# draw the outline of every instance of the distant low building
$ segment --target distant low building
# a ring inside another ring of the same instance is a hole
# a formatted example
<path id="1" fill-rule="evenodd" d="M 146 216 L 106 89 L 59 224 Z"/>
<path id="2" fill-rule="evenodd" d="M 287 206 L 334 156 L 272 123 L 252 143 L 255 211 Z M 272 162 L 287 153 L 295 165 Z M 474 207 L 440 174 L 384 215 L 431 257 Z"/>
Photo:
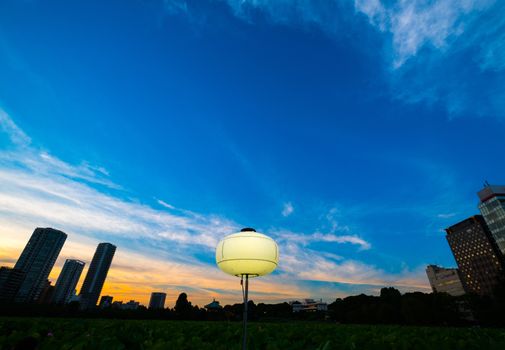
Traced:
<path id="1" fill-rule="evenodd" d="M 212 299 L 214 300 L 210 303 L 204 306 L 204 308 L 208 311 L 209 311 L 213 312 L 218 311 L 222 309 L 222 307 L 219 302 L 214 299 Z"/>
<path id="2" fill-rule="evenodd" d="M 304 299 L 303 301 L 304 302 L 294 301 L 290 303 L 292 307 L 293 313 L 302 312 L 313 312 L 320 311 L 325 312 L 329 309 L 327 303 L 321 301 L 316 301 L 313 299 Z"/>
<path id="3" fill-rule="evenodd" d="M 426 272 L 431 286 L 434 293 L 445 293 L 449 294 L 453 296 L 460 296 L 466 293 L 465 292 L 459 274 L 459 270 L 456 268 L 446 268 L 440 267 L 436 265 L 428 265 L 426 268 Z"/>
<path id="4" fill-rule="evenodd" d="M 151 295 L 149 305 L 149 309 L 164 309 L 165 305 L 166 297 L 166 293 L 160 292 L 153 292 Z"/>
<path id="5" fill-rule="evenodd" d="M 139 302 L 132 300 L 129 301 L 129 302 L 122 304 L 121 308 L 124 310 L 137 310 L 139 308 L 140 304 Z"/>
<path id="6" fill-rule="evenodd" d="M 112 305 L 112 308 L 118 309 L 122 309 L 123 303 L 122 301 L 113 301 L 111 307 Z"/>
<path id="7" fill-rule="evenodd" d="M 137 310 L 140 306 L 140 302 L 134 300 L 130 300 L 130 301 L 125 303 L 122 301 L 116 301 L 112 302 L 111 306 L 115 309 L 128 310 Z"/>
<path id="8" fill-rule="evenodd" d="M 99 307 L 102 308 L 106 308 L 112 306 L 113 300 L 113 296 L 112 296 L 105 295 L 100 298 Z"/>

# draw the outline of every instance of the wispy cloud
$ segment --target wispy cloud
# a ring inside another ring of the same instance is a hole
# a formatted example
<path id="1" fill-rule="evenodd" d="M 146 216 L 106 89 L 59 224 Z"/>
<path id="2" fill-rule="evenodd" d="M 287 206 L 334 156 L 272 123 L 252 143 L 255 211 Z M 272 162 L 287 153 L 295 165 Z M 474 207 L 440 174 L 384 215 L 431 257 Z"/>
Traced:
<path id="1" fill-rule="evenodd" d="M 439 218 L 446 219 L 451 218 L 457 215 L 457 213 L 441 213 L 436 216 Z"/>
<path id="2" fill-rule="evenodd" d="M 157 200 L 158 204 L 159 204 L 164 207 L 168 209 L 171 209 L 172 210 L 176 208 L 174 206 L 169 204 L 162 200 L 159 199 Z"/>
<path id="3" fill-rule="evenodd" d="M 283 271 L 297 279 L 316 281 L 383 286 L 395 286 L 407 290 L 419 289 L 424 290 L 428 290 L 428 284 L 423 267 L 416 268 L 414 272 L 406 268 L 399 273 L 389 273 L 373 265 L 350 259 L 329 259 L 317 251 L 301 247 L 293 242 L 289 242 L 285 247 L 282 258 Z"/>
<path id="4" fill-rule="evenodd" d="M 72 257 L 89 261 L 98 242 L 106 240 L 118 244 L 118 249 L 104 293 L 112 293 L 119 298 L 136 298 L 146 302 L 149 291 L 165 287 L 173 296 L 184 286 L 198 293 L 194 299 L 203 302 L 211 297 L 219 296 L 225 303 L 240 299 L 240 291 L 234 278 L 221 273 L 213 263 L 214 249 L 220 238 L 239 229 L 240 225 L 229 219 L 215 214 L 202 214 L 176 208 L 160 199 L 155 199 L 163 208 L 158 209 L 123 195 L 123 190 L 110 179 L 106 169 L 83 162 L 77 165 L 67 163 L 45 150 L 40 150 L 26 142 L 17 143 L 16 135 L 25 135 L 5 112 L 0 121 L 2 129 L 14 144 L 14 148 L 0 152 L 0 223 L 2 227 L 0 260 L 10 265 L 19 254 L 35 226 L 56 227 L 68 233 L 69 237 L 51 277 L 54 281 L 65 258 Z M 315 252 L 309 247 L 314 242 L 355 245 L 358 251 L 371 249 L 371 244 L 361 237 L 351 233 L 347 226 L 339 224 L 339 212 L 335 208 L 322 216 L 329 224 L 329 233 L 314 232 L 308 235 L 273 229 L 271 234 L 278 240 L 282 258 L 277 274 L 254 282 L 254 288 L 264 300 L 284 300 L 314 296 L 309 288 L 298 284 L 301 280 L 360 284 L 387 285 L 395 283 L 404 287 L 415 288 L 422 285 L 416 280 L 408 281 L 404 275 L 389 274 L 369 264 L 334 254 L 331 249 Z M 330 293 L 319 297 L 334 298 Z M 334 295 L 339 289 L 329 289 Z M 137 271 L 133 280 L 131 271 Z"/>
<path id="5" fill-rule="evenodd" d="M 185 210 L 174 213 L 164 210 L 157 210 L 144 203 L 123 198 L 120 190 L 117 195 L 101 191 L 99 186 L 106 186 L 107 189 L 119 190 L 122 188 L 109 180 L 105 168 L 93 166 L 85 162 L 75 165 L 64 162 L 46 151 L 27 146 L 25 142 L 22 147 L 0 152 L 0 213 L 5 217 L 16 218 L 22 221 L 33 222 L 43 225 L 60 227 L 83 234 L 92 235 L 112 236 L 119 240 L 127 240 L 141 237 L 148 238 L 165 248 L 171 244 L 186 245 L 193 247 L 203 246 L 210 250 L 214 248 L 219 238 L 228 233 L 236 231 L 238 227 L 236 223 L 212 214 L 204 215 Z M 17 141 L 17 135 L 25 135 L 2 110 L 0 125 L 10 138 Z M 169 209 L 175 208 L 159 199 L 158 203 Z"/>
<path id="6" fill-rule="evenodd" d="M 21 130 L 7 114 L 7 113 L 0 108 L 0 130 L 4 132 L 10 138 L 11 142 L 17 146 L 27 146 L 31 143 L 31 139 Z"/>
<path id="7" fill-rule="evenodd" d="M 319 26 L 324 30 L 330 32 L 335 33 L 339 27 L 338 21 L 341 17 L 342 10 L 348 6 L 345 2 L 333 0 L 326 1 L 296 0 L 223 0 L 226 1 L 236 16 L 247 21 L 252 21 L 257 11 L 262 11 L 271 22 L 287 25 L 291 25 L 295 23 L 299 25 Z"/>
<path id="8" fill-rule="evenodd" d="M 464 34 L 476 17 L 488 10 L 495 4 L 497 0 L 441 0 L 437 1 L 419 0 L 403 0 L 395 1 L 373 0 L 356 0 L 345 2 L 332 0 L 323 2 L 306 0 L 307 1 L 287 0 L 278 1 L 266 0 L 226 0 L 235 15 L 245 19 L 251 19 L 255 11 L 260 10 L 269 16 L 274 22 L 292 25 L 298 25 L 309 22 L 319 26 L 328 31 L 339 26 L 338 22 L 347 16 L 344 12 L 353 7 L 357 14 L 364 14 L 372 25 L 382 32 L 390 34 L 393 51 L 393 67 L 399 67 L 409 58 L 416 55 L 422 47 L 429 46 L 442 51 L 459 36 Z M 484 56 L 491 61 L 501 58 L 503 48 L 493 44 Z M 487 34 L 495 34 L 499 37 L 504 35 L 495 30 L 500 27 L 499 22 L 487 29 Z M 178 1 L 166 0 L 177 6 Z M 500 59 L 499 66 L 503 65 Z"/>
<path id="9" fill-rule="evenodd" d="M 505 93 L 501 85 L 505 77 L 505 3 L 493 0 L 450 0 L 430 1 L 422 0 L 390 2 L 375 0 L 355 0 L 355 11 L 366 15 L 371 25 L 384 34 L 386 46 L 390 45 L 390 50 L 385 49 L 386 60 L 391 62 L 390 79 L 392 96 L 408 103 L 425 103 L 429 105 L 440 104 L 444 105 L 450 117 L 465 115 L 505 118 Z"/>
<path id="10" fill-rule="evenodd" d="M 329 225 L 329 227 L 330 233 L 341 232 L 347 233 L 351 231 L 350 230 L 349 226 L 340 224 L 340 221 L 342 213 L 338 207 L 333 207 L 326 213 L 325 218 Z"/>
<path id="11" fill-rule="evenodd" d="M 437 1 L 415 0 L 402 0 L 395 2 L 389 2 L 378 0 L 355 0 L 355 9 L 369 18 L 370 23 L 381 31 L 390 33 L 392 37 L 393 57 L 393 64 L 396 69 L 404 64 L 407 59 L 416 55 L 423 46 L 430 46 L 440 50 L 446 48 L 450 41 L 464 33 L 467 23 L 476 13 L 487 9 L 495 1 L 487 0 L 443 0 Z"/>
<path id="12" fill-rule="evenodd" d="M 295 242 L 302 245 L 306 245 L 315 242 L 319 242 L 336 243 L 343 244 L 347 243 L 359 246 L 359 250 L 367 250 L 371 248 L 371 244 L 360 237 L 356 235 L 343 235 L 327 234 L 316 232 L 311 234 L 307 234 L 297 233 L 286 231 L 281 231 L 276 234 L 278 238 L 283 241 L 290 242 Z"/>
<path id="13" fill-rule="evenodd" d="M 188 12 L 188 5 L 186 1 L 184 0 L 163 0 L 163 2 L 164 8 L 167 13 L 172 15 L 176 14 L 180 14 L 182 13 L 187 14 Z"/>
<path id="14" fill-rule="evenodd" d="M 423 103 L 429 105 L 442 104 L 450 117 L 465 115 L 505 118 L 505 93 L 502 87 L 505 74 L 505 2 L 494 0 L 400 0 L 396 1 L 378 0 L 319 1 L 311 0 L 213 0 L 227 3 L 233 15 L 252 24 L 260 13 L 272 23 L 305 28 L 309 30 L 316 28 L 339 40 L 343 40 L 343 33 L 354 32 L 358 26 L 363 33 L 371 29 L 380 33 L 383 48 L 381 54 L 392 98 L 408 103 Z M 191 8 L 185 0 L 165 0 L 165 4 L 173 14 L 184 14 L 191 17 Z M 363 43 L 362 53 L 369 55 L 370 48 Z M 479 88 L 474 87 L 474 81 L 485 80 L 485 84 L 478 84 Z M 375 51 L 372 56 L 377 59 Z"/>
<path id="15" fill-rule="evenodd" d="M 287 217 L 291 215 L 294 211 L 294 207 L 291 202 L 287 202 L 283 204 L 283 208 L 281 213 L 283 217 Z"/>

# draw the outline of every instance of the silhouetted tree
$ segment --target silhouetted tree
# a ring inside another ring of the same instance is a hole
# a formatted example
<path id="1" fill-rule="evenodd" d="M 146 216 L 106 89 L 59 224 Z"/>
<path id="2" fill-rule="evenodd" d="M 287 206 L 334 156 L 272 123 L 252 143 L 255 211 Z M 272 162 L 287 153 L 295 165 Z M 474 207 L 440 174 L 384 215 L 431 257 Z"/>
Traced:
<path id="1" fill-rule="evenodd" d="M 175 311 L 178 317 L 182 319 L 190 319 L 192 315 L 193 308 L 191 304 L 192 303 L 188 301 L 187 294 L 183 292 L 179 296 L 176 302 L 175 307 Z"/>
<path id="2" fill-rule="evenodd" d="M 381 288 L 380 294 L 380 298 L 377 304 L 377 310 L 376 319 L 378 323 L 391 324 L 398 324 L 402 323 L 402 317 L 401 306 L 402 296 L 399 290 L 392 287 Z"/>
<path id="3" fill-rule="evenodd" d="M 261 303 L 257 305 L 256 312 L 258 318 L 262 320 L 271 320 L 284 319 L 284 320 L 293 318 L 292 306 L 285 302 L 284 303 L 274 304 L 267 304 Z"/>
<path id="4" fill-rule="evenodd" d="M 399 290 L 393 287 L 385 287 L 380 289 L 380 297 L 382 300 L 391 301 L 398 301 L 398 303 L 402 296 Z"/>

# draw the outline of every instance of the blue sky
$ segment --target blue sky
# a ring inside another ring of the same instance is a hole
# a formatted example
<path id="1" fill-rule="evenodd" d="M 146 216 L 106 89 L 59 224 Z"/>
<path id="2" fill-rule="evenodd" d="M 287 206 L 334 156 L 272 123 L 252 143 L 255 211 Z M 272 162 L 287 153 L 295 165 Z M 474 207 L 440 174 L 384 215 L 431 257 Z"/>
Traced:
<path id="1" fill-rule="evenodd" d="M 375 293 L 382 285 L 394 285 L 404 290 L 426 290 L 428 284 L 423 271 L 425 264 L 455 265 L 442 229 L 477 212 L 477 193 L 483 182 L 504 183 L 505 79 L 505 5 L 497 1 L 405 1 L 185 0 L 85 1 L 3 1 L 0 5 L 0 222 L 3 229 L 0 261 L 11 264 L 35 226 L 54 226 L 71 234 L 53 275 L 54 279 L 64 257 L 90 255 L 98 241 L 109 240 L 120 246 L 110 280 L 110 293 L 145 300 L 152 287 L 175 293 L 184 290 L 202 303 L 213 295 L 232 302 L 241 295 L 233 279 L 222 275 L 213 264 L 213 247 L 219 238 L 244 226 L 251 226 L 279 240 L 282 261 L 274 276 L 257 282 L 257 300 L 286 300 L 310 296 L 330 300 L 337 296 L 362 292 Z M 137 268 L 135 284 L 127 273 Z"/>

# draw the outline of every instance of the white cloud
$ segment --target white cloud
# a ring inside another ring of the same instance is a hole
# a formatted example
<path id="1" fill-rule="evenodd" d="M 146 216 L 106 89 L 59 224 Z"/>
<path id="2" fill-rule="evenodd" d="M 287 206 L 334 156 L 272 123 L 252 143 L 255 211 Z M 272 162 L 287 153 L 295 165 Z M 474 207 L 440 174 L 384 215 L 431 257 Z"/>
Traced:
<path id="1" fill-rule="evenodd" d="M 307 245 L 314 242 L 320 242 L 337 243 L 342 244 L 349 243 L 354 245 L 358 245 L 360 250 L 367 250 L 371 248 L 371 244 L 357 235 L 345 235 L 325 234 L 317 232 L 310 234 L 295 233 L 288 231 L 280 231 L 275 234 L 282 241 L 295 243 L 303 245 Z"/>
<path id="2" fill-rule="evenodd" d="M 164 0 L 163 2 L 165 11 L 169 14 L 172 15 L 183 13 L 186 14 L 188 13 L 188 6 L 186 0 Z"/>
<path id="3" fill-rule="evenodd" d="M 290 242 L 285 244 L 281 250 L 282 258 L 281 263 L 283 271 L 293 278 L 312 281 L 320 281 L 342 283 L 382 286 L 393 286 L 398 287 L 405 291 L 408 290 L 422 290 L 429 291 L 429 285 L 424 270 L 424 266 L 421 266 L 412 271 L 405 268 L 400 273 L 389 273 L 375 266 L 351 259 L 329 259 L 319 252 L 300 246 L 294 242 Z"/>
<path id="4" fill-rule="evenodd" d="M 497 0 L 402 0 L 396 1 L 374 0 L 356 0 L 342 1 L 332 0 L 323 2 L 307 0 L 226 0 L 235 15 L 249 21 L 254 10 L 261 10 L 275 23 L 303 25 L 305 23 L 315 24 L 328 32 L 334 33 L 340 22 L 345 20 L 347 12 L 352 5 L 357 13 L 365 14 L 372 25 L 382 32 L 390 34 L 393 51 L 393 66 L 397 68 L 404 64 L 409 58 L 416 55 L 422 47 L 429 46 L 439 49 L 444 49 L 450 41 L 464 33 L 467 28 L 468 21 L 472 20 L 474 16 L 490 8 Z M 498 51 L 486 50 L 486 55 L 492 60 L 501 55 L 503 49 Z M 180 1 L 172 1 L 175 5 Z"/>
<path id="5" fill-rule="evenodd" d="M 457 214 L 455 213 L 439 213 L 441 214 L 437 214 L 438 219 L 439 218 L 446 219 L 454 217 Z"/>
<path id="6" fill-rule="evenodd" d="M 181 211 L 176 214 L 154 209 L 147 205 L 102 192 L 90 185 L 104 185 L 109 188 L 121 189 L 107 177 L 107 171 L 100 167 L 94 167 L 85 162 L 76 166 L 65 162 L 45 151 L 40 151 L 23 143 L 23 147 L 8 151 L 0 151 L 0 214 L 7 216 L 73 230 L 83 233 L 100 233 L 125 238 L 148 237 L 154 240 L 203 246 L 213 250 L 221 236 L 237 230 L 238 225 L 229 220 L 212 215 L 203 215 L 187 211 Z M 11 139 L 18 140 L 18 135 L 25 135 L 5 113 L 1 111 L 3 129 Z M 158 203 L 168 208 L 174 208 L 159 199 Z"/>
<path id="7" fill-rule="evenodd" d="M 225 235 L 238 230 L 240 226 L 232 220 L 211 214 L 206 215 L 178 209 L 174 210 L 156 209 L 146 204 L 121 197 L 122 189 L 110 180 L 105 169 L 84 163 L 76 166 L 63 161 L 46 151 L 41 151 L 23 142 L 20 147 L 7 151 L 0 151 L 0 223 L 2 227 L 2 249 L 0 246 L 0 261 L 12 262 L 12 248 L 16 246 L 21 249 L 34 227 L 55 227 L 69 233 L 69 238 L 61 257 L 65 254 L 75 257 L 85 253 L 78 244 L 87 246 L 86 254 L 91 255 L 97 240 L 107 240 L 118 244 L 118 266 L 126 266 L 133 270 L 143 267 L 149 270 L 138 277 L 140 282 L 131 279 L 131 274 L 121 272 L 119 267 L 112 275 L 111 288 L 118 288 L 125 293 L 136 293 L 136 283 L 168 284 L 173 283 L 199 289 L 202 295 L 209 296 L 213 288 L 224 290 L 230 285 L 228 281 L 237 281 L 220 273 L 215 266 L 202 262 L 198 256 L 205 255 L 212 257 L 217 241 Z M 371 244 L 359 236 L 349 233 L 348 227 L 337 223 L 338 211 L 332 210 L 327 218 L 332 230 L 327 234 L 317 232 L 307 235 L 283 231 L 272 233 L 278 238 L 281 254 L 281 263 L 277 274 L 255 283 L 255 289 L 264 293 L 264 300 L 281 300 L 310 296 L 310 290 L 301 288 L 296 284 L 300 279 L 357 284 L 387 285 L 397 281 L 399 285 L 417 287 L 417 282 L 401 281 L 404 276 L 390 275 L 377 268 L 354 259 L 350 260 L 327 251 L 315 252 L 306 247 L 312 242 L 323 242 L 355 245 L 360 250 L 371 249 Z M 12 135 L 25 135 L 19 128 L 4 128 L 10 138 L 16 140 Z M 15 125 L 7 115 L 3 114 L 2 124 Z M 158 199 L 156 203 L 168 209 L 176 209 L 171 205 Z M 230 299 L 236 294 L 222 292 Z M 103 191 L 103 185 L 115 191 Z M 346 232 L 340 236 L 334 232 Z"/>
<path id="8" fill-rule="evenodd" d="M 325 216 L 326 221 L 329 223 L 330 227 L 329 226 L 330 232 L 330 233 L 341 232 L 350 232 L 350 228 L 346 225 L 340 225 L 339 221 L 341 217 L 341 211 L 336 207 L 332 207 Z"/>
<path id="9" fill-rule="evenodd" d="M 381 31 L 391 33 L 394 52 L 393 66 L 397 68 L 404 64 L 407 59 L 416 55 L 421 48 L 428 45 L 438 49 L 444 49 L 452 38 L 460 36 L 465 30 L 466 21 L 468 15 L 487 9 L 495 1 L 487 0 L 441 0 L 437 1 L 417 0 L 402 0 L 393 3 L 383 2 L 379 0 L 355 0 L 355 10 L 367 15 L 371 24 L 375 26 Z"/>
<path id="10" fill-rule="evenodd" d="M 0 128 L 4 133 L 8 135 L 12 143 L 18 146 L 27 146 L 31 143 L 31 139 L 26 135 L 2 109 L 0 109 Z"/>
<path id="11" fill-rule="evenodd" d="M 345 235 L 339 236 L 332 234 L 328 234 L 314 233 L 312 236 L 313 239 L 317 241 L 328 242 L 345 243 L 349 243 L 359 245 L 361 250 L 367 250 L 371 248 L 371 244 L 363 239 L 355 235 Z"/>
<path id="12" fill-rule="evenodd" d="M 505 117 L 505 95 L 502 88 L 505 71 L 505 2 L 494 0 L 399 0 L 395 1 L 381 0 L 351 0 L 345 1 L 331 0 L 325 1 L 304 0 L 218 0 L 227 2 L 234 15 L 252 23 L 259 10 L 273 23 L 310 29 L 317 27 L 339 40 L 345 38 L 344 33 L 356 31 L 356 20 L 363 16 L 372 27 L 382 34 L 382 55 L 386 64 L 391 97 L 407 103 L 424 103 L 430 106 L 439 102 L 444 106 L 450 117 L 466 114 L 476 116 Z M 486 85 L 471 83 L 479 80 L 486 80 Z M 361 49 L 365 52 L 371 52 L 365 43 Z"/>
<path id="13" fill-rule="evenodd" d="M 174 206 L 169 204 L 162 200 L 159 199 L 157 200 L 158 204 L 159 204 L 164 207 L 168 209 L 171 209 L 172 210 L 176 208 Z"/>
<path id="14" fill-rule="evenodd" d="M 290 24 L 294 22 L 301 24 L 317 25 L 330 32 L 335 32 L 338 26 L 337 19 L 339 11 L 346 4 L 337 0 L 320 1 L 302 0 L 225 0 L 228 4 L 236 16 L 247 21 L 251 20 L 252 14 L 259 9 L 264 12 L 273 23 Z"/>
<path id="15" fill-rule="evenodd" d="M 291 202 L 287 202 L 283 204 L 283 208 L 281 214 L 283 215 L 281 216 L 287 217 L 291 215 L 294 211 L 294 208 Z"/>

